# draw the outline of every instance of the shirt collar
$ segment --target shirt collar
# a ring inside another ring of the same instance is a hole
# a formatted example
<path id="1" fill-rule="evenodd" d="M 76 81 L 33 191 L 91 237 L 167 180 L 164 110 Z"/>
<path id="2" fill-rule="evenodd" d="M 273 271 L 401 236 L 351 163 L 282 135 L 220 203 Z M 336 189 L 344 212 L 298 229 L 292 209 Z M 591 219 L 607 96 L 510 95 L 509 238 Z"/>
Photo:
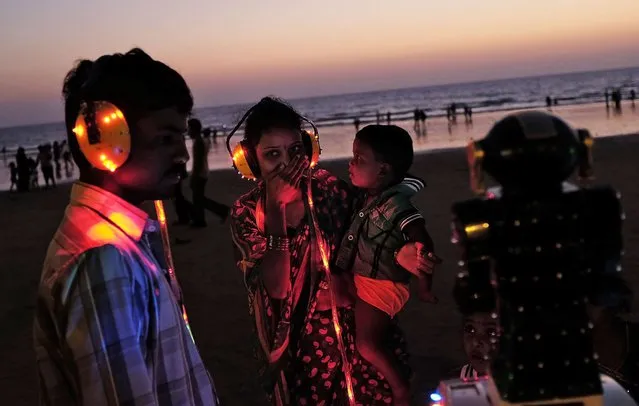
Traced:
<path id="1" fill-rule="evenodd" d="M 417 193 L 425 187 L 425 182 L 421 179 L 410 175 L 406 175 L 406 177 L 399 183 L 389 188 L 381 194 L 385 196 L 391 195 L 397 193 L 401 193 L 405 194 L 410 197 L 411 197 Z"/>
<path id="2" fill-rule="evenodd" d="M 99 187 L 82 182 L 75 182 L 72 188 L 71 195 L 71 204 L 76 205 L 82 205 L 90 208 L 97 212 L 128 235 L 134 240 L 139 241 L 144 231 L 156 231 L 157 227 L 145 211 L 129 203 L 117 196 Z M 145 230 L 149 228 L 154 230 Z"/>

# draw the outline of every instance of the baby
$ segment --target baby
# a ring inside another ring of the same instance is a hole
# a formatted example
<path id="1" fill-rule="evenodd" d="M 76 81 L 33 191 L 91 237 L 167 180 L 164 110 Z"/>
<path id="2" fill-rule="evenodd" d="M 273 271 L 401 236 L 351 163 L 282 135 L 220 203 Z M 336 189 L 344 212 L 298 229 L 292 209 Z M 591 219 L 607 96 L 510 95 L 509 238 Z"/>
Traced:
<path id="1" fill-rule="evenodd" d="M 433 242 L 425 227 L 425 220 L 409 199 L 424 186 L 424 181 L 406 175 L 413 162 L 413 149 L 411 136 L 404 130 L 394 125 L 370 125 L 357 132 L 353 145 L 353 157 L 349 165 L 350 180 L 355 187 L 361 189 L 362 195 L 349 228 L 344 237 L 337 256 L 336 264 L 340 269 L 353 269 L 357 298 L 355 307 L 356 345 L 359 353 L 382 373 L 392 388 L 395 405 L 408 405 L 410 396 L 409 386 L 406 377 L 402 377 L 395 357 L 387 352 L 383 345 L 391 321 L 404 306 L 409 298 L 409 283 L 411 274 L 396 263 L 395 256 L 401 247 L 408 242 L 415 242 L 419 249 L 417 254 L 427 259 L 429 264 L 419 276 L 419 295 L 422 300 L 433 303 L 437 300 L 431 293 L 432 271 L 435 264 L 441 262 L 433 253 Z"/>

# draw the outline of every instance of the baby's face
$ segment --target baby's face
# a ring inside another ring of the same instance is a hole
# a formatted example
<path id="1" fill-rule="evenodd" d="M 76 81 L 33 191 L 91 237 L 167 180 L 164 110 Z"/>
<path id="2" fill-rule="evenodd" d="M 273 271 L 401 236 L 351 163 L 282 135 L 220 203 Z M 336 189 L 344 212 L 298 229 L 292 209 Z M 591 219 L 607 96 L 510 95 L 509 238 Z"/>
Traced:
<path id="1" fill-rule="evenodd" d="M 464 349 L 473 368 L 481 375 L 487 374 L 490 358 L 496 350 L 499 328 L 497 320 L 492 318 L 490 313 L 477 313 L 464 318 L 463 335 L 463 339 Z"/>
<path id="2" fill-rule="evenodd" d="M 377 160 L 371 147 L 367 144 L 355 138 L 353 145 L 353 157 L 349 163 L 349 173 L 352 184 L 358 188 L 367 189 L 375 189 L 381 186 L 383 178 L 381 171 L 383 164 Z"/>

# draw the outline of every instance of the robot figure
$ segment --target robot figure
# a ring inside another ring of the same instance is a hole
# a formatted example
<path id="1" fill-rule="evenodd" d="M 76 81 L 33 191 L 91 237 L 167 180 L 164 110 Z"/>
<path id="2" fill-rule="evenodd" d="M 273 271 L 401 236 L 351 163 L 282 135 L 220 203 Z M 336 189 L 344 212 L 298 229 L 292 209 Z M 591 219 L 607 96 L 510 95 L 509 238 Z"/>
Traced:
<path id="1" fill-rule="evenodd" d="M 431 395 L 432 404 L 456 406 L 470 405 L 513 406 L 559 405 L 616 406 L 635 405 L 634 401 L 616 381 L 599 373 L 591 332 L 593 326 L 586 313 L 586 280 L 591 276 L 619 272 L 622 249 L 622 211 L 618 193 L 610 187 L 580 188 L 565 181 L 578 169 L 579 178 L 592 177 L 591 153 L 592 139 L 586 130 L 576 131 L 559 118 L 544 112 L 531 111 L 510 115 L 496 123 L 484 139 L 470 144 L 468 150 L 472 187 L 481 197 L 453 204 L 453 239 L 463 250 L 457 282 L 472 286 L 470 301 L 493 292 L 501 330 L 497 352 L 491 363 L 489 376 L 476 381 L 455 380 L 442 382 L 437 393 Z M 501 186 L 487 191 L 482 183 L 484 170 Z"/>

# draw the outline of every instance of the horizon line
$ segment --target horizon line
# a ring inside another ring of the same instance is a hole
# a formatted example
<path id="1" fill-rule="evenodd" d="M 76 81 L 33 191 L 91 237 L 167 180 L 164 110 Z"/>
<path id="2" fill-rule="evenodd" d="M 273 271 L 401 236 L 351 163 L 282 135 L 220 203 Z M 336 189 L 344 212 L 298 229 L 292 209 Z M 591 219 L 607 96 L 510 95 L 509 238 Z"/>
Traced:
<path id="1" fill-rule="evenodd" d="M 623 67 L 616 67 L 604 69 L 567 71 L 551 73 L 544 73 L 533 75 L 504 77 L 497 79 L 487 79 L 481 80 L 475 79 L 456 82 L 449 82 L 441 84 L 420 85 L 416 86 L 370 90 L 366 90 L 357 92 L 322 94 L 317 94 L 308 96 L 291 98 L 284 99 L 291 102 L 319 98 L 323 98 L 354 95 L 361 95 L 384 92 L 415 89 L 427 89 L 457 85 L 468 85 L 522 79 L 540 78 L 573 74 L 583 74 L 610 71 L 618 71 L 632 69 L 639 69 L 639 66 L 625 66 Z M 252 102 L 247 101 L 225 104 L 216 104 L 194 108 L 193 111 L 200 110 L 223 107 L 227 107 L 242 106 L 251 104 Z M 28 124 L 22 124 L 10 126 L 0 126 L 0 130 L 11 128 L 16 128 L 36 126 L 64 123 L 64 119 L 59 121 L 43 122 Z"/>

